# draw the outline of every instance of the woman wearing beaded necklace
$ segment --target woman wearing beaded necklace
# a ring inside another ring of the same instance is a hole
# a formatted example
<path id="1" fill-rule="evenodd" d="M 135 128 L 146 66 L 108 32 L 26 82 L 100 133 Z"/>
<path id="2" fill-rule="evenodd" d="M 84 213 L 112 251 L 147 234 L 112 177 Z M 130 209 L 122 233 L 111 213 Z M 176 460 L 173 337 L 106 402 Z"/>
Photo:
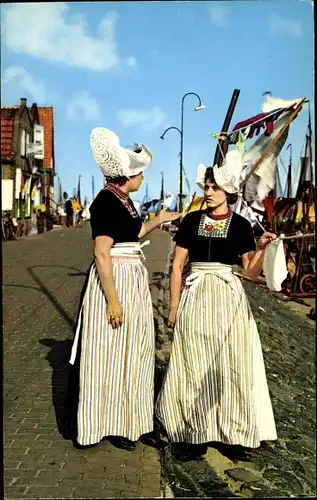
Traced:
<path id="1" fill-rule="evenodd" d="M 107 182 L 106 187 L 97 196 L 90 206 L 90 220 L 94 245 L 94 258 L 84 290 L 70 363 L 74 365 L 72 375 L 74 382 L 77 376 L 78 395 L 74 438 L 79 445 L 86 446 L 97 444 L 106 437 L 116 446 L 125 450 L 134 450 L 139 436 L 153 432 L 155 344 L 152 303 L 149 289 L 147 269 L 141 260 L 142 252 L 139 239 L 165 222 L 177 219 L 179 214 L 162 211 L 155 219 L 143 225 L 128 193 L 138 191 L 143 178 L 143 171 L 152 162 L 152 153 L 143 145 L 135 145 L 132 151 L 122 148 L 116 135 L 111 130 L 96 128 L 91 133 L 91 148 Z M 77 392 L 70 384 L 73 395 Z"/>
<path id="2" fill-rule="evenodd" d="M 274 418 L 268 389 L 259 335 L 241 281 L 232 273 L 232 265 L 241 264 L 249 277 L 257 277 L 261 272 L 266 245 L 277 237 L 271 233 L 264 233 L 256 246 L 251 225 L 248 220 L 233 212 L 228 205 L 236 202 L 235 177 L 232 173 L 232 190 L 228 186 L 228 169 L 222 171 L 216 167 L 205 169 L 204 188 L 207 209 L 189 213 L 185 216 L 174 239 L 176 245 L 171 278 L 171 298 L 169 318 L 170 325 L 175 325 L 174 338 L 170 361 L 156 405 L 156 415 L 163 425 L 173 446 L 173 451 L 179 460 L 190 460 L 206 454 L 208 441 L 254 448 L 260 446 L 261 440 L 277 440 Z M 191 267 L 191 271 L 181 295 L 182 273 L 187 258 Z"/>

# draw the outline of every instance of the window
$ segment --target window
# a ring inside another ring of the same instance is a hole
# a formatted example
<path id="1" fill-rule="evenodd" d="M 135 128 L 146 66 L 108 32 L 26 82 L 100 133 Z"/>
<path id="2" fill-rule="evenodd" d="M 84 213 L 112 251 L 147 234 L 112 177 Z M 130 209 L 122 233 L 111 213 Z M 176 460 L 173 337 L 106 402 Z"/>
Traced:
<path id="1" fill-rule="evenodd" d="M 25 155 L 26 157 L 26 131 L 23 129 L 22 128 L 21 134 L 20 151 L 20 155 L 24 157 Z"/>

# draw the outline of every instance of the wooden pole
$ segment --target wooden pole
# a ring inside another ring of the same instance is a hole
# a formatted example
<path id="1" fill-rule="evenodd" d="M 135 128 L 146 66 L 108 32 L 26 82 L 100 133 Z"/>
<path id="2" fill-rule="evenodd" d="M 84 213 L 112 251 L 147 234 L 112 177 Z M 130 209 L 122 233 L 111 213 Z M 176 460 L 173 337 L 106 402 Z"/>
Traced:
<path id="1" fill-rule="evenodd" d="M 315 233 L 307 233 L 305 234 L 294 235 L 286 236 L 280 236 L 279 238 L 282 240 L 288 240 L 303 239 L 313 237 L 315 237 Z"/>
<path id="2" fill-rule="evenodd" d="M 301 110 L 306 99 L 305 97 L 298 105 L 291 115 L 289 117 L 279 133 L 277 135 L 265 149 L 259 159 L 255 163 L 249 173 L 241 184 L 239 189 L 243 189 L 246 184 L 251 176 L 257 169 L 264 158 L 268 155 L 279 140 L 287 128 L 291 123 L 297 116 Z"/>
<path id="3" fill-rule="evenodd" d="M 310 140 L 309 141 L 309 149 L 310 167 L 310 180 L 313 185 L 314 183 L 314 179 L 313 160 L 312 141 L 312 135 L 311 118 L 310 105 L 310 101 L 309 104 L 309 113 L 308 128 Z"/>
<path id="4" fill-rule="evenodd" d="M 228 131 L 233 115 L 240 93 L 240 89 L 235 89 L 232 95 L 230 103 L 227 112 L 221 131 L 221 133 L 225 133 Z M 218 165 L 219 168 L 222 164 L 223 160 L 220 148 L 223 151 L 224 157 L 227 152 L 228 146 L 228 141 L 219 139 L 215 153 L 214 158 L 213 165 Z"/>

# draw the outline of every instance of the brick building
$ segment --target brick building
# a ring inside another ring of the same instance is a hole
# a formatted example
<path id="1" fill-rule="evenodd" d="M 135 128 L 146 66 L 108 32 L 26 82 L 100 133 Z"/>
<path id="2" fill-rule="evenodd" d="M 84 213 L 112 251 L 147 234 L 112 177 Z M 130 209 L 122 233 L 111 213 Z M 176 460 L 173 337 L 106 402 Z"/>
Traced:
<path id="1" fill-rule="evenodd" d="M 54 136 L 54 112 L 53 107 L 38 107 L 40 123 L 44 128 L 44 159 L 42 168 L 44 173 L 43 190 L 44 202 L 51 213 L 54 209 L 54 187 L 55 165 Z"/>
<path id="2" fill-rule="evenodd" d="M 30 109 L 25 98 L 21 98 L 20 106 L 1 106 L 1 166 L 2 188 L 2 211 L 7 210 L 12 211 L 12 216 L 22 220 L 31 218 L 35 206 L 45 204 L 49 212 L 53 211 L 55 161 L 54 156 L 54 140 L 53 107 L 38 108 L 35 102 Z"/>
<path id="3" fill-rule="evenodd" d="M 21 219 L 30 218 L 32 211 L 32 198 L 31 194 L 35 192 L 34 188 L 40 183 L 41 173 L 43 163 L 42 156 L 29 154 L 29 144 L 33 142 L 37 132 L 42 136 L 37 105 L 34 103 L 31 108 L 27 108 L 27 100 L 22 97 L 20 105 L 14 106 L 1 106 L 1 166 L 2 188 L 2 210 L 7 210 L 11 211 L 13 216 Z M 39 142 L 44 141 L 41 136 Z"/>

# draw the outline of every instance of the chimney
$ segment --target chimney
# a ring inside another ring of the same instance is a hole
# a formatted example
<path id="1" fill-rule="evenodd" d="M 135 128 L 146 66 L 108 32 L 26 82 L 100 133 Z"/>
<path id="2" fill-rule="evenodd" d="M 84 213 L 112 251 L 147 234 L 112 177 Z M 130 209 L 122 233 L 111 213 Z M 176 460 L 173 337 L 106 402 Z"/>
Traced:
<path id="1" fill-rule="evenodd" d="M 27 104 L 27 99 L 25 98 L 21 98 L 21 106 L 26 106 Z"/>

